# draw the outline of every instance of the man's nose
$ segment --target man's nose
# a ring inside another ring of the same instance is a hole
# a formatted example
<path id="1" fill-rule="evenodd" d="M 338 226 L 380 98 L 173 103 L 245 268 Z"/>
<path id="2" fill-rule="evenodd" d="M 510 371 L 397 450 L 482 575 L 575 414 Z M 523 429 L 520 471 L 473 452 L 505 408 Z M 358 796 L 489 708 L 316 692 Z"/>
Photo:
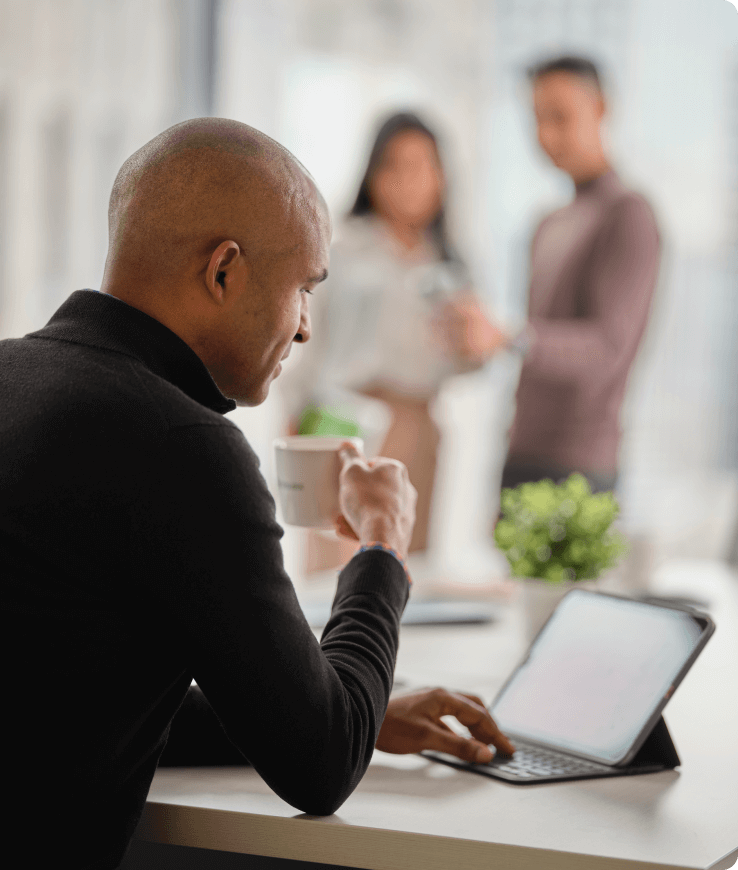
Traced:
<path id="1" fill-rule="evenodd" d="M 296 334 L 293 340 L 296 342 L 301 343 L 308 341 L 311 335 L 311 323 L 307 300 L 306 299 L 302 309 L 299 330 Z"/>

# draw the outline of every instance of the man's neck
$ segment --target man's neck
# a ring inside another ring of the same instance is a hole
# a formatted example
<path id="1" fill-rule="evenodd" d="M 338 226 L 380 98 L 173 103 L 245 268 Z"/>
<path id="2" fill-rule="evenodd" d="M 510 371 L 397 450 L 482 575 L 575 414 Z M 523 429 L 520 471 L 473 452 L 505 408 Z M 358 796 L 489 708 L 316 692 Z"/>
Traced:
<path id="1" fill-rule="evenodd" d="M 612 167 L 603 154 L 602 158 L 585 167 L 575 174 L 571 173 L 571 177 L 576 187 L 580 187 L 596 180 L 611 171 Z"/>

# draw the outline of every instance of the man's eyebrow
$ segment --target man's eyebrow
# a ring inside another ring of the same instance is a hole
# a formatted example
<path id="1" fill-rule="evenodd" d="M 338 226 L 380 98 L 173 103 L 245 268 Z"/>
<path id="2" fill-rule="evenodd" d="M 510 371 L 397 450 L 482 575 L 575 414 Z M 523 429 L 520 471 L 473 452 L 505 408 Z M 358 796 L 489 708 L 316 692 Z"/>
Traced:
<path id="1" fill-rule="evenodd" d="M 328 270 L 324 269 L 322 273 L 316 276 L 310 277 L 306 279 L 306 283 L 315 284 L 321 283 L 327 279 L 328 275 Z"/>

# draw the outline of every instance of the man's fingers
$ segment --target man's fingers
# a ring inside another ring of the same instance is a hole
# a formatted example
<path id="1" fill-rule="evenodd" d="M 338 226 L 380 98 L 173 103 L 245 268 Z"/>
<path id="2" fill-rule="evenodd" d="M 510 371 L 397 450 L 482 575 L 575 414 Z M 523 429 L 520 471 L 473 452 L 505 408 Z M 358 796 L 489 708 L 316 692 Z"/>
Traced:
<path id="1" fill-rule="evenodd" d="M 478 696 L 473 695 L 465 692 L 458 692 L 454 693 L 461 697 L 466 698 L 476 704 L 480 707 L 486 710 L 486 705 L 484 701 Z"/>
<path id="2" fill-rule="evenodd" d="M 470 696 L 454 693 L 446 693 L 448 697 L 444 698 L 443 715 L 454 715 L 459 722 L 468 728 L 473 737 L 485 744 L 493 744 L 498 751 L 508 755 L 514 753 L 514 746 L 500 730 L 481 700 L 475 696 Z"/>
<path id="3" fill-rule="evenodd" d="M 335 521 L 335 529 L 338 535 L 355 540 L 358 540 L 358 536 L 343 515 L 340 515 Z"/>
<path id="4" fill-rule="evenodd" d="M 352 461 L 366 462 L 365 458 L 361 452 L 353 442 L 347 441 L 341 445 L 339 452 L 339 456 L 344 467 Z"/>
<path id="5" fill-rule="evenodd" d="M 427 736 L 426 748 L 447 753 L 470 763 L 487 763 L 493 758 L 493 752 L 484 743 L 471 738 L 466 738 L 456 734 L 443 723 L 431 727 Z"/>

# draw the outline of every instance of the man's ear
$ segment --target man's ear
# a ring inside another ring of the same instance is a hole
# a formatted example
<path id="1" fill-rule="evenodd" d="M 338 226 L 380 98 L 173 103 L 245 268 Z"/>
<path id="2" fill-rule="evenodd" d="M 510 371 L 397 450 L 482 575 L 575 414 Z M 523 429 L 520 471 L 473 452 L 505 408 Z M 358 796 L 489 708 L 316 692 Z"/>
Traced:
<path id="1" fill-rule="evenodd" d="M 221 304 L 225 299 L 227 291 L 236 277 L 236 272 L 239 266 L 240 256 L 240 247 L 234 240 L 227 240 L 220 243 L 213 252 L 207 266 L 205 276 L 206 289 L 216 303 Z"/>

